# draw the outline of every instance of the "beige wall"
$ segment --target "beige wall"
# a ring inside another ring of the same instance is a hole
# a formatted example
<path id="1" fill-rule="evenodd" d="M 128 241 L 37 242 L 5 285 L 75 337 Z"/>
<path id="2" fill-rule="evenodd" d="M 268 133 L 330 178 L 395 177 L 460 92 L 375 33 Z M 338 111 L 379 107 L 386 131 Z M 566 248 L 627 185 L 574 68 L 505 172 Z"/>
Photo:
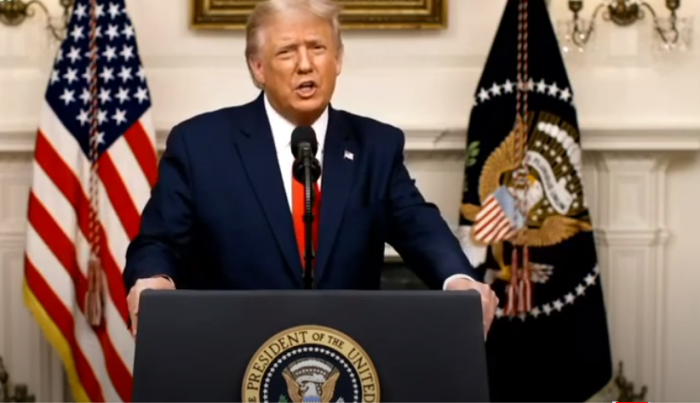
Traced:
<path id="1" fill-rule="evenodd" d="M 687 401 L 700 399 L 700 350 L 696 345 L 700 338 L 698 241 L 700 185 L 700 58 L 696 53 L 670 61 L 650 56 L 645 39 L 636 41 L 633 30 L 605 30 L 598 35 L 603 53 L 568 62 L 583 131 L 587 188 L 600 236 L 600 256 L 612 324 L 615 355 L 627 363 L 629 375 L 637 382 L 651 386 L 651 401 Z M 438 203 L 448 221 L 456 223 L 463 162 L 464 133 L 475 87 L 505 0 L 451 0 L 450 28 L 443 32 L 403 33 L 347 33 L 347 59 L 334 102 L 337 107 L 372 116 L 405 128 L 408 137 L 409 167 L 427 197 Z M 40 18 L 18 28 L 0 27 L 0 352 L 17 381 L 28 382 L 41 400 L 60 400 L 63 392 L 60 366 L 23 306 L 21 298 L 23 231 L 33 132 L 53 53 Z M 242 58 L 243 44 L 240 33 L 195 32 L 188 29 L 188 0 L 128 0 L 153 98 L 156 127 L 163 135 L 175 123 L 198 112 L 251 100 L 257 93 L 249 81 Z M 682 12 L 694 15 L 700 13 L 700 1 L 683 2 Z M 555 18 L 565 14 L 565 0 L 556 0 L 552 10 Z"/>

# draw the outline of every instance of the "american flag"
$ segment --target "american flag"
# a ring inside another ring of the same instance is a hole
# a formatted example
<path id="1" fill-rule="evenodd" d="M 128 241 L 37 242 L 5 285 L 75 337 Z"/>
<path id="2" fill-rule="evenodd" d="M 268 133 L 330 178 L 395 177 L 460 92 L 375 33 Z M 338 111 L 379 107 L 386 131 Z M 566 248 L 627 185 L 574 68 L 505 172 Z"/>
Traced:
<path id="1" fill-rule="evenodd" d="M 131 401 L 134 340 L 129 331 L 126 292 L 121 278 L 127 246 L 139 230 L 141 212 L 157 178 L 157 157 L 149 91 L 137 48 L 134 28 L 123 0 L 76 0 L 66 35 L 57 54 L 44 97 L 36 140 L 32 184 L 29 196 L 25 262 L 25 302 L 48 339 L 62 359 L 76 401 Z M 100 288 L 103 292 L 103 304 L 95 304 L 97 323 L 88 320 L 86 301 L 88 294 L 94 291 L 98 302 Z M 92 281 L 94 276 L 103 277 L 104 282 Z"/>
<path id="2" fill-rule="evenodd" d="M 510 239 L 515 233 L 521 220 L 521 214 L 517 208 L 516 201 L 505 186 L 501 186 L 483 201 L 481 210 L 477 213 L 473 229 L 473 236 L 475 240 L 485 244 L 489 244 Z"/>

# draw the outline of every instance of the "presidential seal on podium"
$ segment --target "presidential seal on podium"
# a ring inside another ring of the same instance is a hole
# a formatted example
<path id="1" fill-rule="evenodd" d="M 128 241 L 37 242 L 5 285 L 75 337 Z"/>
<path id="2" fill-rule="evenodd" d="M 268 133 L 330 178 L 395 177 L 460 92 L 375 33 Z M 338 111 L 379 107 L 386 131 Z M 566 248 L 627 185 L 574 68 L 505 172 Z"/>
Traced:
<path id="1" fill-rule="evenodd" d="M 344 333 L 327 327 L 310 325 L 290 328 L 273 336 L 264 343 L 252 358 L 245 373 L 242 388 L 242 402 L 332 402 L 336 403 L 351 402 L 380 402 L 380 388 L 378 376 L 373 363 L 361 346 Z"/>

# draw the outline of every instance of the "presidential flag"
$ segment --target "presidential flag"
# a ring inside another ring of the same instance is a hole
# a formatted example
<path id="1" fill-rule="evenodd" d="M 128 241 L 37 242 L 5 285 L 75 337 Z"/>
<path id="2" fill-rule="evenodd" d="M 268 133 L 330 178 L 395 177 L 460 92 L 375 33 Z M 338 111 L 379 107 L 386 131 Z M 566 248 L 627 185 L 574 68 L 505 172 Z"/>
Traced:
<path id="1" fill-rule="evenodd" d="M 544 0 L 508 0 L 477 89 L 469 123 L 465 164 L 465 187 L 462 200 L 459 234 L 465 253 L 498 295 L 500 302 L 487 342 L 487 353 L 492 401 L 586 401 L 604 388 L 612 379 L 612 363 L 605 308 L 591 219 L 584 192 L 580 135 L 574 96 Z"/>
<path id="2" fill-rule="evenodd" d="M 134 341 L 129 331 L 126 295 L 121 276 L 128 244 L 138 233 L 141 213 L 157 177 L 157 159 L 149 89 L 138 52 L 134 27 L 127 13 L 124 0 L 76 0 L 65 38 L 55 59 L 43 100 L 36 140 L 32 182 L 28 204 L 28 223 L 26 239 L 24 296 L 26 304 L 49 341 L 62 358 L 75 401 L 110 402 L 131 400 Z"/>

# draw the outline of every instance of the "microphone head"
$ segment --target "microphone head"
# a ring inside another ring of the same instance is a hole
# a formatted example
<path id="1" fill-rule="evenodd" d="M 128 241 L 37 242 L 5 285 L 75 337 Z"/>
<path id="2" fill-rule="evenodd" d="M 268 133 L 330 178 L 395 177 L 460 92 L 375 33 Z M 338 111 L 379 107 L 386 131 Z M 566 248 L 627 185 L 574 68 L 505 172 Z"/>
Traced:
<path id="1" fill-rule="evenodd" d="M 295 159 L 298 155 L 300 147 L 305 143 L 311 148 L 312 155 L 315 156 L 317 152 L 318 146 L 318 142 L 314 131 L 311 127 L 307 126 L 302 126 L 294 129 L 291 136 L 291 149 Z"/>

